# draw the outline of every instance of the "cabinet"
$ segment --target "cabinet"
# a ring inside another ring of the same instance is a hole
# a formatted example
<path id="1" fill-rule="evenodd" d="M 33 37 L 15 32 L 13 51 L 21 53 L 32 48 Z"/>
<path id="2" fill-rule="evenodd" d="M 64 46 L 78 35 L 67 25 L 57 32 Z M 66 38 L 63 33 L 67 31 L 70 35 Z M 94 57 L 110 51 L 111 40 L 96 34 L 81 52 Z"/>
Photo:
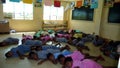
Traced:
<path id="1" fill-rule="evenodd" d="M 10 29 L 9 26 L 9 22 L 7 21 L 0 21 L 0 33 L 9 33 Z"/>

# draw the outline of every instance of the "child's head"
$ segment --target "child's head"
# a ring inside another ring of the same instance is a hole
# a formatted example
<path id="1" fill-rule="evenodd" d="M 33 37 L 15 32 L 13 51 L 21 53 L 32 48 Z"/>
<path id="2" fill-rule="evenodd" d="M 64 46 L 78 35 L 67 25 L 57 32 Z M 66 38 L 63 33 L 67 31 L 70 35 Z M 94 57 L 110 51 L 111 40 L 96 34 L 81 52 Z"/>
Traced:
<path id="1" fill-rule="evenodd" d="M 66 57 L 64 62 L 64 66 L 67 68 L 71 68 L 73 63 L 73 61 L 71 57 Z"/>
<path id="2" fill-rule="evenodd" d="M 65 45 L 65 49 L 69 50 L 72 49 L 68 46 L 70 45 Z"/>
<path id="3" fill-rule="evenodd" d="M 61 54 L 60 54 L 57 59 L 60 64 L 64 64 L 65 56 Z"/>
<path id="4" fill-rule="evenodd" d="M 12 57 L 13 55 L 14 54 L 10 51 L 8 52 L 4 55 L 8 58 Z"/>
<path id="5" fill-rule="evenodd" d="M 36 48 L 36 46 L 31 46 L 31 51 L 35 50 Z"/>
<path id="6" fill-rule="evenodd" d="M 41 51 L 42 49 L 42 47 L 40 46 L 36 46 L 36 51 Z"/>
<path id="7" fill-rule="evenodd" d="M 52 53 L 48 53 L 47 55 L 47 59 L 52 61 L 55 60 L 54 55 Z"/>
<path id="8" fill-rule="evenodd" d="M 29 55 L 28 59 L 29 57 L 29 59 L 38 60 L 38 55 L 34 52 L 30 52 Z"/>

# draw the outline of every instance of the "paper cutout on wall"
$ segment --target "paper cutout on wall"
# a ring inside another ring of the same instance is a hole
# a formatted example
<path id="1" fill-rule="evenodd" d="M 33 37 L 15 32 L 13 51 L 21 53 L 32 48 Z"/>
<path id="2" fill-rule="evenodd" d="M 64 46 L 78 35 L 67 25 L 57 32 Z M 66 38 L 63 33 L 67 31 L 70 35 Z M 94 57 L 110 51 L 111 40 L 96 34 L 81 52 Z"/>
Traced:
<path id="1" fill-rule="evenodd" d="M 46 6 L 51 6 L 52 4 L 52 0 L 44 0 Z"/>
<path id="2" fill-rule="evenodd" d="M 54 0 L 54 7 L 60 7 L 61 6 L 61 2 L 58 0 Z"/>
<path id="3" fill-rule="evenodd" d="M 32 4 L 33 2 L 33 0 L 23 0 L 23 3 Z"/>
<path id="4" fill-rule="evenodd" d="M 6 0 L 0 0 L 0 3 L 6 3 Z"/>
<path id="5" fill-rule="evenodd" d="M 98 8 L 98 0 L 91 0 L 91 3 L 90 8 L 95 8 L 93 9 Z"/>
<path id="6" fill-rule="evenodd" d="M 80 8 L 82 5 L 82 0 L 78 1 L 77 0 L 76 7 Z"/>
<path id="7" fill-rule="evenodd" d="M 88 7 L 90 4 L 90 0 L 84 0 L 84 4 L 82 4 L 86 7 Z"/>
<path id="8" fill-rule="evenodd" d="M 34 4 L 35 7 L 42 7 L 42 0 L 36 0 Z"/>
<path id="9" fill-rule="evenodd" d="M 107 7 L 113 7 L 114 3 L 114 0 L 104 0 L 104 6 Z"/>
<path id="10" fill-rule="evenodd" d="M 36 0 L 37 3 L 41 3 L 43 1 L 41 0 Z"/>
<path id="11" fill-rule="evenodd" d="M 10 0 L 10 2 L 20 2 L 22 0 Z"/>
<path id="12" fill-rule="evenodd" d="M 71 8 L 72 9 L 74 9 L 75 3 L 76 2 L 72 2 L 69 4 L 68 2 L 67 4 L 64 11 L 66 11 Z"/>

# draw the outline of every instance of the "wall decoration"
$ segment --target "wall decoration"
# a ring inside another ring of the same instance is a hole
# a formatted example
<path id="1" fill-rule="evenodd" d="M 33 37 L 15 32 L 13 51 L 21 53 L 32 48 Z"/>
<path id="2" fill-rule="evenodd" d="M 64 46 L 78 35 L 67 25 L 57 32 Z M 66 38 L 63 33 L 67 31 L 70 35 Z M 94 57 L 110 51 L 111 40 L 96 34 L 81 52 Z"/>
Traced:
<path id="1" fill-rule="evenodd" d="M 80 8 L 82 5 L 82 0 L 80 0 L 76 2 L 76 7 Z"/>
<path id="2" fill-rule="evenodd" d="M 20 2 L 22 0 L 10 0 L 10 2 Z"/>
<path id="3" fill-rule="evenodd" d="M 34 4 L 35 7 L 42 7 L 42 0 L 36 0 Z"/>
<path id="4" fill-rule="evenodd" d="M 95 8 L 93 9 L 98 8 L 98 0 L 91 0 L 91 3 L 90 8 Z"/>
<path id="5" fill-rule="evenodd" d="M 75 8 L 72 12 L 72 20 L 80 20 L 93 21 L 94 9 L 90 9 L 89 5 L 88 7 L 83 6 L 80 8 L 76 8 L 75 6 Z"/>
<path id="6" fill-rule="evenodd" d="M 83 6 L 88 7 L 90 4 L 90 0 L 84 0 L 84 2 Z"/>
<path id="7" fill-rule="evenodd" d="M 114 1 L 115 0 L 104 0 L 104 7 L 113 7 Z"/>
<path id="8" fill-rule="evenodd" d="M 52 4 L 52 0 L 44 0 L 45 5 L 47 6 L 51 6 Z"/>
<path id="9" fill-rule="evenodd" d="M 33 2 L 33 0 L 23 0 L 23 3 L 32 4 Z"/>
<path id="10" fill-rule="evenodd" d="M 61 6 L 61 2 L 58 0 L 54 0 L 54 7 L 60 7 Z"/>

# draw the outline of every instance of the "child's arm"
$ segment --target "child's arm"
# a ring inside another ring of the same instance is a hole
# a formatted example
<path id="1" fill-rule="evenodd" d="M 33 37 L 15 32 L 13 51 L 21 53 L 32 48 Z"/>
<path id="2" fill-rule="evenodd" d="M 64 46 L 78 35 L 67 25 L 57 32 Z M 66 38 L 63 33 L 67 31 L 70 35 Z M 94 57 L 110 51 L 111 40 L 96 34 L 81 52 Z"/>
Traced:
<path id="1" fill-rule="evenodd" d="M 38 66 L 39 65 L 45 62 L 46 60 L 47 62 L 47 59 L 43 59 L 45 60 L 40 60 L 42 61 L 38 62 Z"/>

